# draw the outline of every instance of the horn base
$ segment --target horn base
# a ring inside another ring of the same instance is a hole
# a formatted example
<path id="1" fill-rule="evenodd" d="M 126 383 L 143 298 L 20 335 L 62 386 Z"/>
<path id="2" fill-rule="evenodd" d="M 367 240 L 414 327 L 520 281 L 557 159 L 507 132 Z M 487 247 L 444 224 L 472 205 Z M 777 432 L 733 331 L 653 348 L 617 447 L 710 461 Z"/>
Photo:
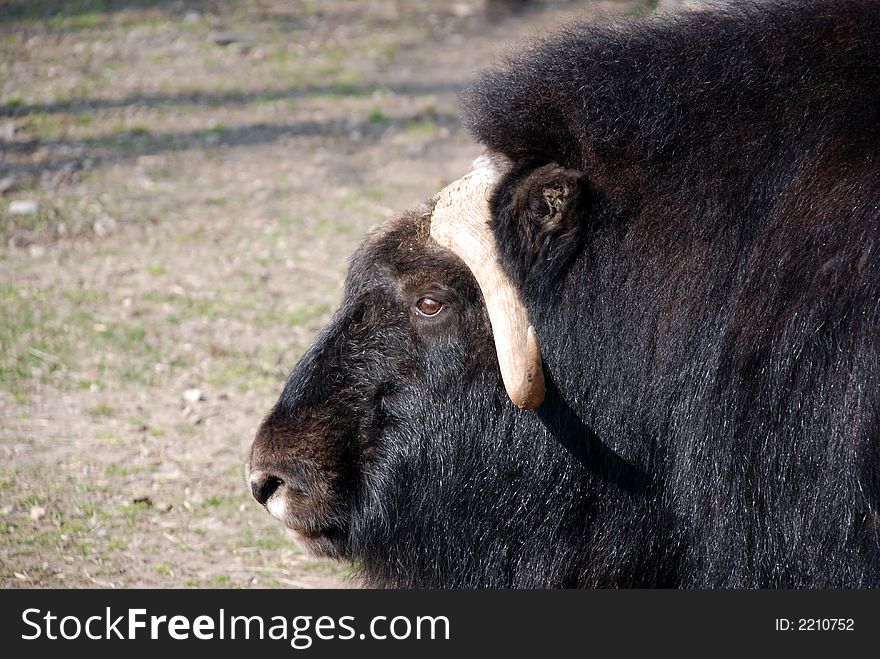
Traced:
<path id="1" fill-rule="evenodd" d="M 430 235 L 435 242 L 455 253 L 472 272 L 483 294 L 493 333 L 502 379 L 510 400 L 521 409 L 534 410 L 543 402 L 545 385 L 538 340 L 518 291 L 501 264 L 490 225 L 491 219 L 490 200 L 494 189 L 500 179 L 500 173 L 490 159 L 484 158 L 476 161 L 474 170 L 447 186 L 436 196 L 431 221 Z"/>

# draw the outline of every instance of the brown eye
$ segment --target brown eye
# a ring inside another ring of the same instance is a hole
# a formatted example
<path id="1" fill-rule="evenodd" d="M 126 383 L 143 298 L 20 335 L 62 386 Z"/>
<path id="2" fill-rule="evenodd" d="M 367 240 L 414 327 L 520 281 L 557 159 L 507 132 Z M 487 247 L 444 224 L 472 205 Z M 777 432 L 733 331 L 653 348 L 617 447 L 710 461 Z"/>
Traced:
<path id="1" fill-rule="evenodd" d="M 443 303 L 432 298 L 428 297 L 422 297 L 416 302 L 415 307 L 418 312 L 419 313 L 424 316 L 434 316 L 440 312 L 443 308 Z"/>

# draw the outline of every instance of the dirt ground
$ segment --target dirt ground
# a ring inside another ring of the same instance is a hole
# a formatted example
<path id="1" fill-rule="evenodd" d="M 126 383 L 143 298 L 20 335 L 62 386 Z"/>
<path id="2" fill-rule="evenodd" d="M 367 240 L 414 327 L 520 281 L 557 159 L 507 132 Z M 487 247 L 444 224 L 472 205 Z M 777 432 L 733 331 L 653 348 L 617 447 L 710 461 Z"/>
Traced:
<path id="1" fill-rule="evenodd" d="M 418 203 L 467 170 L 479 150 L 457 121 L 456 92 L 508 47 L 578 17 L 601 18 L 650 10 L 651 2 L 628 0 L 591 2 L 475 0 L 456 2 L 322 0 L 318 1 L 0 0 L 0 587 L 357 587 L 351 566 L 307 558 L 249 497 L 243 477 L 243 460 L 259 421 L 274 402 L 286 376 L 339 300 L 346 259 L 369 228 L 401 209 Z"/>

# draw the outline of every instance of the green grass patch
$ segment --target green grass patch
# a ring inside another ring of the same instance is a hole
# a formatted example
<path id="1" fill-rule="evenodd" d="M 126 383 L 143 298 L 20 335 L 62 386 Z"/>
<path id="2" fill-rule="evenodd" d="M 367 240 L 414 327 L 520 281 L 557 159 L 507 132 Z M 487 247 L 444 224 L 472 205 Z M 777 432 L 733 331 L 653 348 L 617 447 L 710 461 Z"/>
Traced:
<path id="1" fill-rule="evenodd" d="M 100 403 L 94 406 L 93 406 L 87 410 L 88 414 L 93 417 L 98 417 L 103 416 L 107 417 L 114 416 L 117 411 L 115 407 L 106 403 Z"/>
<path id="2" fill-rule="evenodd" d="M 357 190 L 345 194 L 340 201 L 352 213 L 367 219 L 378 221 L 386 219 L 386 210 L 378 206 L 369 193 L 362 190 Z M 316 234 L 341 234 L 354 237 L 360 236 L 362 229 L 354 222 L 341 222 L 337 219 L 317 217 Z"/>
<path id="3" fill-rule="evenodd" d="M 196 297 L 188 295 L 177 295 L 166 293 L 148 291 L 141 295 L 141 301 L 161 306 L 168 304 L 176 310 L 172 315 L 176 318 L 171 323 L 176 324 L 183 319 L 208 318 L 232 318 L 241 320 L 242 303 L 234 301 L 230 296 L 225 296 L 221 299 L 214 299 L 206 297 Z"/>
<path id="4" fill-rule="evenodd" d="M 405 134 L 415 137 L 427 137 L 433 135 L 439 130 L 439 126 L 436 121 L 429 119 L 417 119 L 419 120 L 410 121 L 405 124 Z"/>
<path id="5" fill-rule="evenodd" d="M 20 391 L 26 382 L 33 379 L 40 379 L 50 373 L 70 367 L 72 359 L 69 333 L 65 330 L 54 307 L 41 291 L 34 290 L 25 292 L 12 285 L 2 284 L 0 288 L 0 373 L 0 385 L 13 392 Z"/>
<path id="6" fill-rule="evenodd" d="M 381 108 L 377 106 L 373 106 L 369 113 L 367 117 L 367 121 L 374 124 L 386 124 L 391 122 L 391 118 L 384 113 Z"/>
<path id="7" fill-rule="evenodd" d="M 145 353 L 143 351 L 156 352 L 146 341 L 147 337 L 147 333 L 145 328 L 139 325 L 117 324 L 112 325 L 107 325 L 107 330 L 101 333 L 102 338 L 113 347 L 125 353 Z"/>
<path id="8" fill-rule="evenodd" d="M 106 548 L 110 551 L 124 551 L 128 549 L 129 543 L 125 539 L 121 538 L 112 538 L 108 543 Z"/>
<path id="9" fill-rule="evenodd" d="M 134 528 L 139 527 L 141 518 L 150 508 L 150 504 L 143 501 L 139 501 L 126 505 L 117 506 L 117 512 L 122 518 L 129 528 Z"/>
<path id="10" fill-rule="evenodd" d="M 72 536 L 81 536 L 86 535 L 92 530 L 89 526 L 80 522 L 64 522 L 59 525 L 58 530 L 60 534 Z"/>
<path id="11" fill-rule="evenodd" d="M 110 464 L 105 470 L 107 475 L 113 477 L 126 477 L 143 471 L 143 467 L 139 466 L 132 466 L 116 464 Z M 148 507 L 149 504 L 142 502 L 137 502 L 126 508 L 126 510 L 140 506 L 144 508 Z"/>
<path id="12" fill-rule="evenodd" d="M 15 233 L 20 232 L 27 234 L 37 234 L 44 237 L 54 237 L 56 227 L 62 222 L 66 222 L 69 218 L 69 213 L 62 202 L 57 206 L 49 204 L 39 198 L 40 194 L 32 190 L 35 194 L 27 196 L 32 198 L 36 197 L 39 204 L 37 212 L 31 214 L 11 216 L 8 221 L 4 220 L 0 225 L 0 239 L 5 241 Z M 18 192 L 23 195 L 25 191 L 26 186 L 18 188 Z M 7 205 L 2 203 L 3 208 Z"/>
<path id="13" fill-rule="evenodd" d="M 84 30 L 94 28 L 106 22 L 106 17 L 98 12 L 92 12 L 72 16 L 58 15 L 54 16 L 47 21 L 47 27 L 51 29 L 58 30 L 62 29 L 69 30 Z"/>
<path id="14" fill-rule="evenodd" d="M 267 373 L 257 365 L 248 361 L 235 362 L 226 364 L 208 377 L 208 382 L 214 387 L 221 387 L 234 385 L 238 391 L 244 393 L 250 390 L 262 390 L 278 384 L 278 377 L 273 374 Z"/>
<path id="15" fill-rule="evenodd" d="M 659 5 L 659 0 L 641 0 L 641 2 L 635 6 L 630 8 L 624 12 L 624 16 L 642 16 L 650 14 L 656 11 Z"/>
<path id="16" fill-rule="evenodd" d="M 120 446 L 123 442 L 122 438 L 115 434 L 111 433 L 103 433 L 96 436 L 98 440 L 106 443 L 112 446 Z"/>
<path id="17" fill-rule="evenodd" d="M 148 383 L 152 374 L 150 367 L 159 359 L 158 347 L 144 326 L 126 322 L 96 322 L 95 312 L 109 302 L 106 295 L 87 290 L 53 289 L 20 289 L 11 285 L 0 285 L 0 385 L 13 393 L 26 393 L 29 382 L 50 380 L 61 388 L 89 388 L 95 379 L 62 378 L 55 375 L 74 371 L 79 359 L 98 359 L 97 367 L 102 374 L 113 372 L 128 380 Z M 96 407 L 89 411 L 94 416 L 109 416 L 110 410 Z M 100 359 L 109 352 L 126 358 L 112 360 Z"/>
<path id="18" fill-rule="evenodd" d="M 167 268 L 160 264 L 152 264 L 147 267 L 147 273 L 153 276 L 160 276 L 168 274 Z"/>
<path id="19" fill-rule="evenodd" d="M 294 546 L 280 527 L 272 527 L 271 529 L 265 530 L 259 535 L 255 535 L 251 528 L 247 527 L 238 532 L 238 546 L 243 547 L 257 547 L 262 549 L 274 551 L 284 549 L 290 549 Z"/>
<path id="20" fill-rule="evenodd" d="M 53 113 L 38 111 L 27 113 L 27 115 L 22 124 L 24 130 L 45 139 L 49 139 L 61 137 L 64 130 L 64 123 L 61 116 Z"/>
<path id="21" fill-rule="evenodd" d="M 292 326 L 303 325 L 324 315 L 330 312 L 330 305 L 324 302 L 316 302 L 307 304 L 301 305 L 288 313 L 286 317 L 287 324 Z"/>

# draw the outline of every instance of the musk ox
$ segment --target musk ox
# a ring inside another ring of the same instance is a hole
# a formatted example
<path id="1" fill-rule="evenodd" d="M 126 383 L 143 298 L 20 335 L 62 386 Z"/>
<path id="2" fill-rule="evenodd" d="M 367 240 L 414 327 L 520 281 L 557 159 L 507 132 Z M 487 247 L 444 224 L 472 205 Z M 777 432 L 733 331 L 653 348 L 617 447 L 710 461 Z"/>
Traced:
<path id="1" fill-rule="evenodd" d="M 604 25 L 576 25 L 508 59 L 478 80 L 462 99 L 465 123 L 489 154 L 475 169 L 422 207 L 399 216 L 372 233 L 352 257 L 341 306 L 290 375 L 279 400 L 260 426 L 250 454 L 250 484 L 255 498 L 316 554 L 355 561 L 367 585 L 399 587 L 865 587 L 880 585 L 880 15 L 878 1 L 816 1 L 749 5 Z"/>

